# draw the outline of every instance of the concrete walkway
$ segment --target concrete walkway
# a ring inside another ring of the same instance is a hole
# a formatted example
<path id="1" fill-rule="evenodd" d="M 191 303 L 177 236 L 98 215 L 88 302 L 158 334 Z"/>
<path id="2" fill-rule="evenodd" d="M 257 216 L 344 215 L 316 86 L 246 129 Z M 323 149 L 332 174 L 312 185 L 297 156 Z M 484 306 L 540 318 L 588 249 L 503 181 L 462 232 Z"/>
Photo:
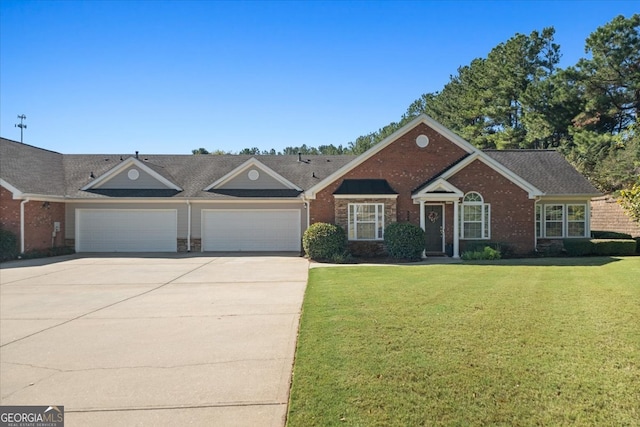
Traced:
<path id="1" fill-rule="evenodd" d="M 308 260 L 292 256 L 194 256 L 137 254 L 128 256 L 78 257 L 2 264 L 0 274 L 0 396 L 2 405 L 65 405 L 65 426 L 283 426 L 285 419 L 298 324 L 308 271 Z"/>

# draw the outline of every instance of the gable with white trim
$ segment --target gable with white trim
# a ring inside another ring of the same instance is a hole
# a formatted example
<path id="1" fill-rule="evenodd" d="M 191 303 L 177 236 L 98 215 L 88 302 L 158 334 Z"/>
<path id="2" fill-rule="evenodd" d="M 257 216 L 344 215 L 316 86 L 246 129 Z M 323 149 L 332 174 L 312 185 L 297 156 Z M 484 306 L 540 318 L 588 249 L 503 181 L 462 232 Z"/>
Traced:
<path id="1" fill-rule="evenodd" d="M 180 187 L 136 158 L 131 157 L 125 160 L 121 163 L 104 174 L 98 177 L 82 188 L 82 190 L 101 189 L 170 189 L 178 191 L 183 191 Z"/>
<path id="2" fill-rule="evenodd" d="M 292 190 L 296 190 L 301 191 L 302 189 L 295 185 L 261 162 L 253 157 L 239 166 L 204 189 L 205 191 L 214 190 Z"/>

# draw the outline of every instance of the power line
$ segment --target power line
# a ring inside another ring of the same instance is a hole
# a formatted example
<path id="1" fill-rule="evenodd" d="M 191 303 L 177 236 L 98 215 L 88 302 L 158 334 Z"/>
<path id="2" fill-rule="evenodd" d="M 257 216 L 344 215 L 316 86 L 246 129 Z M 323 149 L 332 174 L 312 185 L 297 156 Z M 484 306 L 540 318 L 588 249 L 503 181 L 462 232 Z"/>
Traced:
<path id="1" fill-rule="evenodd" d="M 27 118 L 26 115 L 22 114 L 17 116 L 20 120 L 20 122 L 19 124 L 15 124 L 15 127 L 19 127 L 21 132 L 21 138 L 20 142 L 23 143 L 23 132 L 27 127 L 27 125 L 22 122 Z"/>

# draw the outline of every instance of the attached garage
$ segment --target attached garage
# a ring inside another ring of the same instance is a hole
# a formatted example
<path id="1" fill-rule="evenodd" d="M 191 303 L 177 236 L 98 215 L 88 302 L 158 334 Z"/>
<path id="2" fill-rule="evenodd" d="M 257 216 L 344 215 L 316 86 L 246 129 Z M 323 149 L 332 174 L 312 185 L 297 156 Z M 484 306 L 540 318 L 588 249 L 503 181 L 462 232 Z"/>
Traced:
<path id="1" fill-rule="evenodd" d="M 202 210 L 202 251 L 299 251 L 301 246 L 301 210 L 288 209 L 234 210 L 224 209 L 226 210 Z"/>
<path id="2" fill-rule="evenodd" d="M 76 209 L 76 252 L 177 252 L 177 211 L 173 209 L 154 210 L 146 209 Z"/>

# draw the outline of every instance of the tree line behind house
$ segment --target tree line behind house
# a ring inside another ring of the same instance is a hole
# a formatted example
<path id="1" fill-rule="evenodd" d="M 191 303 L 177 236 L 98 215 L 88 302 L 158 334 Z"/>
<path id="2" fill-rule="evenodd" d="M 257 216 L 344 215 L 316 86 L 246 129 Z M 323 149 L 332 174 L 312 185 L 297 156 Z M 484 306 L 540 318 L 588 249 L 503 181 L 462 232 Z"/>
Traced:
<path id="1" fill-rule="evenodd" d="M 557 149 L 603 192 L 632 188 L 640 178 L 640 125 L 638 119 L 640 108 L 640 13 L 629 17 L 619 16 L 594 31 L 585 41 L 585 56 L 572 66 L 563 69 L 558 67 L 561 55 L 560 46 L 554 42 L 555 29 L 551 27 L 525 35 L 517 34 L 493 48 L 485 58 L 478 58 L 459 68 L 441 91 L 423 94 L 410 105 L 400 119 L 344 145 L 286 147 L 282 150 L 246 148 L 236 153 L 201 148 L 193 150 L 193 154 L 361 154 L 419 115 L 425 113 L 479 148 L 488 149 Z"/>

